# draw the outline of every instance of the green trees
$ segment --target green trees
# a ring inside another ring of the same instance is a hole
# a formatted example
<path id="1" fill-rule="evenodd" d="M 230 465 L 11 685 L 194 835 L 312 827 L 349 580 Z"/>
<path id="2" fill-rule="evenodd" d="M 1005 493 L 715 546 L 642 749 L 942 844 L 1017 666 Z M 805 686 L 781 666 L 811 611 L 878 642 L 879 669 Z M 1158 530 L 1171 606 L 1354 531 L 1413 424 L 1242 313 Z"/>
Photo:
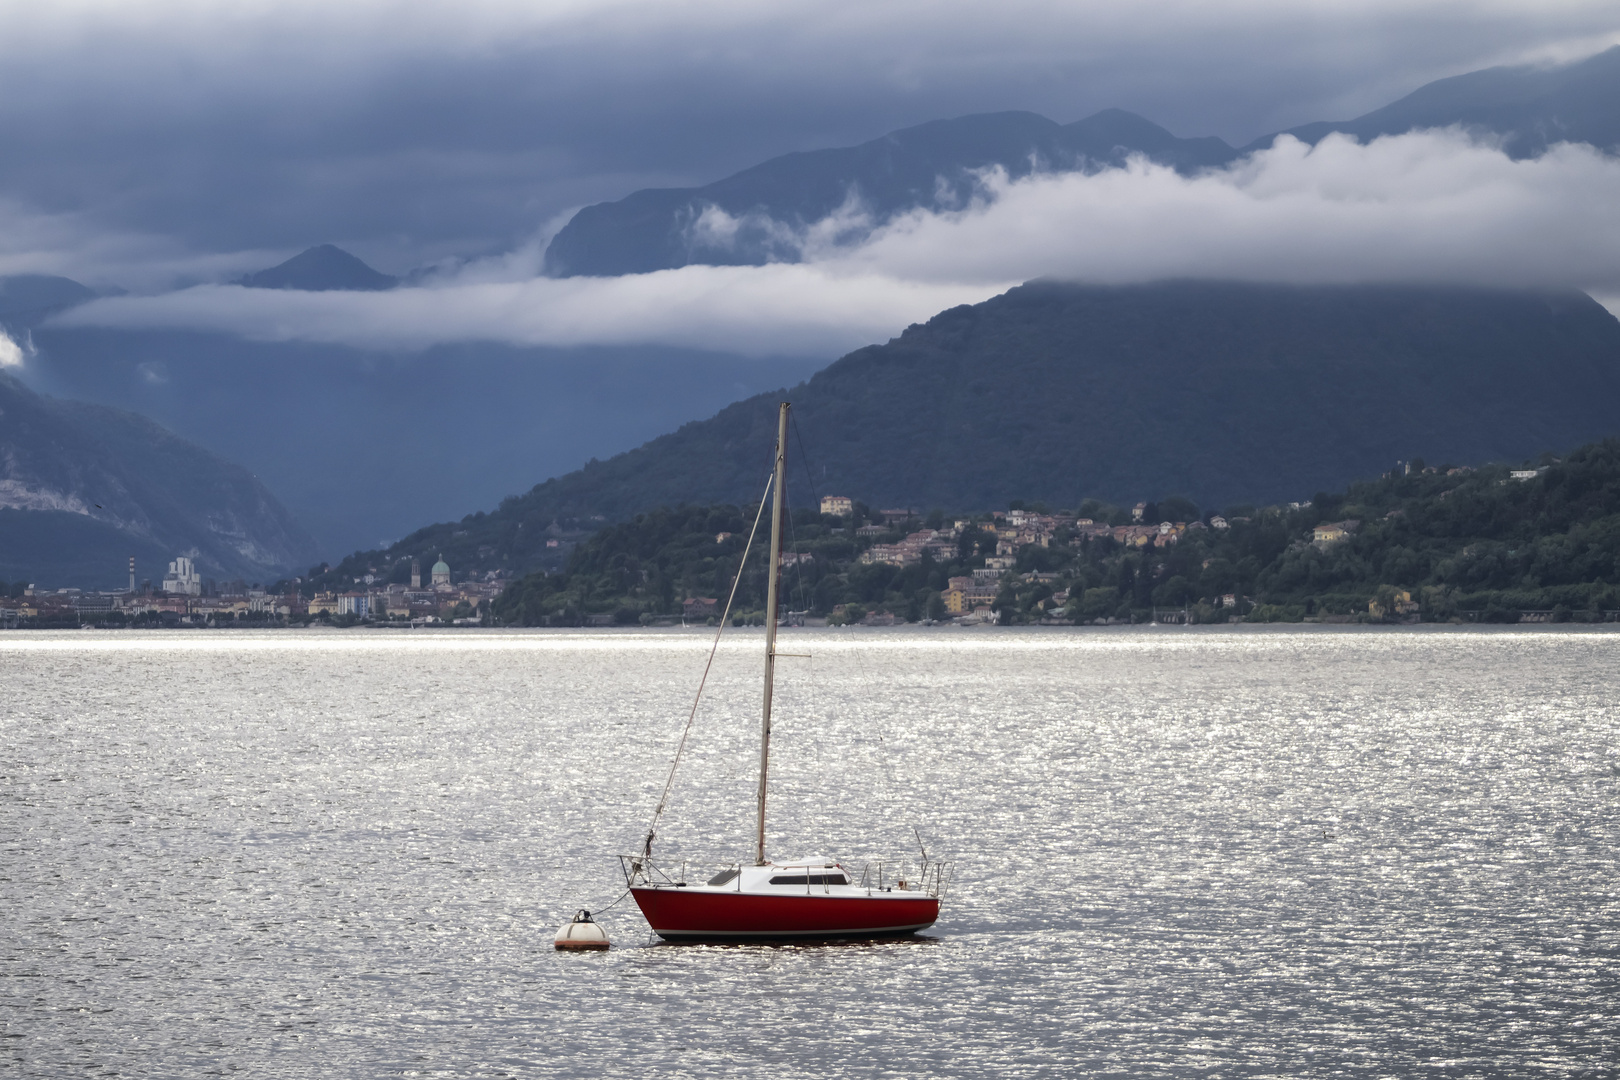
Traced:
<path id="1" fill-rule="evenodd" d="M 1002 576 L 994 606 L 1002 622 L 1017 624 L 1060 615 L 1082 621 L 1148 618 L 1153 608 L 1186 608 L 1194 620 L 1330 618 L 1516 620 L 1522 611 L 1546 612 L 1548 618 L 1583 620 L 1620 608 L 1620 439 L 1582 447 L 1530 479 L 1514 480 L 1506 466 L 1426 471 L 1359 483 L 1342 493 L 1320 493 L 1303 508 L 1235 508 L 1230 529 L 1203 528 L 1191 515 L 1173 542 L 1134 546 L 1066 527 L 1019 551 L 1017 570 Z M 573 625 L 591 619 L 632 623 L 679 618 L 689 597 L 724 598 L 739 564 L 751 516 L 730 505 L 659 510 L 599 531 L 577 547 L 565 574 L 532 574 L 516 583 L 495 603 L 495 615 L 508 624 Z M 851 622 L 877 609 L 909 621 L 945 617 L 941 592 L 952 578 L 981 567 L 997 541 L 988 520 L 967 526 L 937 562 L 931 554 L 909 567 L 856 561 L 862 546 L 837 520 L 800 510 L 793 515 L 783 593 L 786 606 Z M 738 588 L 737 611 L 758 612 L 764 605 L 764 566 L 756 552 Z M 1128 512 L 1093 501 L 1081 505 L 1081 516 L 1104 521 Z M 1342 539 L 1316 542 L 1313 528 L 1327 522 L 1350 522 Z M 1183 512 L 1198 508 L 1172 495 L 1157 506 Z"/>

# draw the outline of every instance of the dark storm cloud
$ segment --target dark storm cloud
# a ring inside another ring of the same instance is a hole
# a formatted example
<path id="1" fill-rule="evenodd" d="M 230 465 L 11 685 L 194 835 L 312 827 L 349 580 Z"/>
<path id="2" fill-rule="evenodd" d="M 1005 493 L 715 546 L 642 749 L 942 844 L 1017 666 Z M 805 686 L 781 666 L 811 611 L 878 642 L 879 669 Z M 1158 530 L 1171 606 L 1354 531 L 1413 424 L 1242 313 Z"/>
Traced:
<path id="1" fill-rule="evenodd" d="M 780 152 L 861 141 L 898 126 L 961 113 L 1023 108 L 1067 122 L 1108 106 L 1132 108 L 1186 135 L 1217 133 L 1235 142 L 1300 121 L 1355 115 L 1439 76 L 1495 63 L 1596 51 L 1620 26 L 1610 4 L 1299 3 L 1167 4 L 764 4 L 587 3 L 347 4 L 64 3 L 0 13 L 0 273 L 39 268 L 140 288 L 223 278 L 319 241 L 341 242 L 393 272 L 442 257 L 510 251 L 569 208 L 651 185 L 705 182 Z"/>

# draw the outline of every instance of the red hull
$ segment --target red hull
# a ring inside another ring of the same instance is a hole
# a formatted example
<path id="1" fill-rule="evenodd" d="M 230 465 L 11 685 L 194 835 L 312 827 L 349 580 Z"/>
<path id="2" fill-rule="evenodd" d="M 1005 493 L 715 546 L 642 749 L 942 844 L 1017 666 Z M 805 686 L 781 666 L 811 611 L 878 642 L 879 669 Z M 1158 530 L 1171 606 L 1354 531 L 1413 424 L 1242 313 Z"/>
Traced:
<path id="1" fill-rule="evenodd" d="M 868 937 L 908 934 L 928 927 L 938 920 L 939 899 L 890 894 L 875 896 L 762 895 L 753 893 L 695 891 L 673 888 L 631 888 L 631 892 L 654 931 L 666 939 L 709 940 L 734 939 Z"/>

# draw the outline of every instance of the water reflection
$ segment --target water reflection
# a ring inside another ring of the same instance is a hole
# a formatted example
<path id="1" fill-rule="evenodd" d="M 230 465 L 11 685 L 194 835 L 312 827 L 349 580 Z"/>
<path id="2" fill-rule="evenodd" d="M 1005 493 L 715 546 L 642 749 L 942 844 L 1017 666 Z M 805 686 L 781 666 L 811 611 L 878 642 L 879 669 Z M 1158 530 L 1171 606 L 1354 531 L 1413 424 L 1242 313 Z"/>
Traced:
<path id="1" fill-rule="evenodd" d="M 0 635 L 7 694 L 0 709 L 0 1005 L 6 1055 L 22 1075 L 177 1075 L 237 1069 L 286 1076 L 405 1074 L 593 1076 L 618 1072 L 941 1076 L 1111 1074 L 1466 1076 L 1602 1073 L 1620 1032 L 1620 905 L 1614 889 L 1620 820 L 1613 678 L 1620 636 L 1604 631 L 1245 629 L 1123 632 L 792 631 L 809 660 L 781 666 L 770 849 L 785 858 L 821 851 L 851 866 L 915 858 L 914 826 L 958 871 L 938 924 L 923 938 L 834 945 L 662 945 L 626 901 L 600 915 L 617 948 L 587 957 L 552 952 L 555 926 L 623 891 L 613 854 L 637 846 L 685 714 L 706 638 L 696 634 L 24 634 Z M 723 649 L 657 853 L 669 862 L 723 866 L 751 849 L 759 642 L 743 635 Z"/>

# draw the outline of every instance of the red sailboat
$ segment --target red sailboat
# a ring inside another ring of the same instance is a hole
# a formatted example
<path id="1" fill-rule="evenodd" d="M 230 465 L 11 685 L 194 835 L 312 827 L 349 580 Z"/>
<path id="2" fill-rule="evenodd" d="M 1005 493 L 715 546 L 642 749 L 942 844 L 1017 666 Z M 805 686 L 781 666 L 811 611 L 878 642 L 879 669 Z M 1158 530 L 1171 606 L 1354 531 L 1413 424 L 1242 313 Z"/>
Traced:
<path id="1" fill-rule="evenodd" d="M 766 858 L 765 824 L 781 559 L 789 403 L 780 405 L 778 435 L 769 504 L 772 512 L 766 611 L 766 646 L 756 842 L 753 865 L 731 864 L 703 883 L 691 883 L 652 864 L 651 852 L 658 820 L 664 810 L 686 740 L 684 733 L 641 853 L 621 858 L 628 888 L 654 931 L 672 941 L 864 938 L 910 934 L 936 923 L 948 874 L 945 865 L 930 861 L 924 849 L 919 873 L 911 879 L 884 880 L 881 865 L 857 878 L 838 861 L 817 856 L 776 862 Z"/>

